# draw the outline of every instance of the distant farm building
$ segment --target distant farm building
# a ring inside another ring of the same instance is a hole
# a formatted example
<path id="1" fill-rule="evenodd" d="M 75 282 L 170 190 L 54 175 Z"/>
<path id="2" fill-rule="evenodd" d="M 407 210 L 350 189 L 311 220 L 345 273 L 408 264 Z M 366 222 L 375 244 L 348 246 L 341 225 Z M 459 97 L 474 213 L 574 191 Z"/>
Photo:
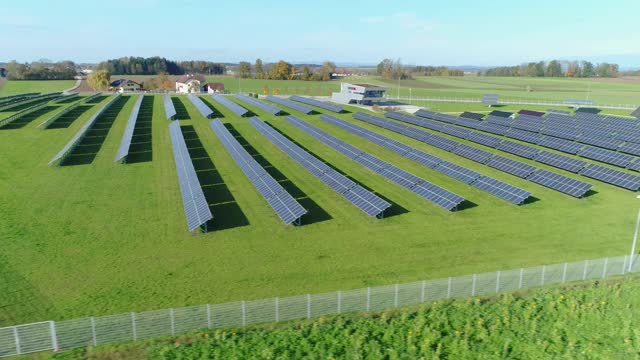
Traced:
<path id="1" fill-rule="evenodd" d="M 126 79 L 119 79 L 110 83 L 110 88 L 112 91 L 116 91 L 120 93 L 140 91 L 142 89 L 142 85 L 134 81 Z"/>
<path id="2" fill-rule="evenodd" d="M 186 75 L 179 78 L 176 82 L 176 93 L 199 93 L 207 91 L 204 76 L 200 75 Z"/>
<path id="3" fill-rule="evenodd" d="M 207 83 L 206 85 L 207 91 L 207 93 L 211 94 L 222 93 L 224 92 L 225 88 L 223 83 L 215 82 L 217 83 Z"/>
<path id="4" fill-rule="evenodd" d="M 331 74 L 331 77 L 335 79 L 349 77 L 354 76 L 354 74 L 352 71 L 345 69 L 344 69 L 339 68 L 335 70 L 335 72 Z"/>
<path id="5" fill-rule="evenodd" d="M 341 83 L 341 87 L 340 92 L 333 92 L 331 99 L 334 102 L 345 104 L 356 104 L 367 105 L 384 100 L 384 98 L 387 88 L 380 86 L 368 84 L 357 84 Z"/>

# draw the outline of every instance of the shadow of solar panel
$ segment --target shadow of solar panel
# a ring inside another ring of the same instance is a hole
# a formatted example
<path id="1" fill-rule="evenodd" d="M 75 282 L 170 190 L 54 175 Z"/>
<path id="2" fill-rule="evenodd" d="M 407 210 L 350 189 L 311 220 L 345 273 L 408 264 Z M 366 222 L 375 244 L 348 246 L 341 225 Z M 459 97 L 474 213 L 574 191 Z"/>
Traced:
<path id="1" fill-rule="evenodd" d="M 257 99 L 245 95 L 239 94 L 234 95 L 235 98 L 245 102 L 254 106 L 265 112 L 275 115 L 279 114 L 283 112 L 280 108 L 263 102 Z"/>
<path id="2" fill-rule="evenodd" d="M 464 144 L 461 144 L 454 148 L 452 152 L 456 154 L 466 158 L 483 164 L 487 162 L 493 155 L 492 153 Z"/>
<path id="3" fill-rule="evenodd" d="M 546 151 L 542 151 L 535 159 L 535 161 L 575 173 L 579 173 L 581 169 L 582 169 L 589 164 L 585 161 Z"/>
<path id="4" fill-rule="evenodd" d="M 601 110 L 597 108 L 581 107 L 575 110 L 576 115 L 581 114 L 597 114 L 601 112 Z"/>
<path id="5" fill-rule="evenodd" d="M 631 161 L 635 159 L 633 156 L 590 146 L 587 146 L 578 153 L 579 156 L 603 162 L 621 167 L 626 167 Z"/>
<path id="6" fill-rule="evenodd" d="M 220 104 L 224 107 L 231 111 L 235 114 L 241 117 L 245 116 L 249 114 L 248 110 L 232 101 L 221 95 L 212 95 L 213 100 Z"/>
<path id="7" fill-rule="evenodd" d="M 522 178 L 526 178 L 537 169 L 533 166 L 514 160 L 497 155 L 495 155 L 485 164 L 491 167 L 498 169 L 516 176 Z"/>
<path id="8" fill-rule="evenodd" d="M 178 122 L 172 122 L 169 127 L 171 140 L 178 179 L 182 197 L 185 214 L 189 231 L 192 231 L 200 227 L 213 218 L 200 184 L 189 154 Z"/>
<path id="9" fill-rule="evenodd" d="M 557 150 L 574 155 L 578 153 L 585 145 L 581 144 L 571 141 L 548 136 L 543 137 L 538 143 L 538 145 L 549 148 Z"/>
<path id="10" fill-rule="evenodd" d="M 591 189 L 592 185 L 581 181 L 577 180 L 555 173 L 550 172 L 545 170 L 539 169 L 526 179 L 528 180 L 561 192 L 577 198 L 581 198 Z"/>
<path id="11" fill-rule="evenodd" d="M 453 163 L 447 161 L 443 161 L 433 169 L 468 184 L 474 181 L 481 176 L 481 174 L 466 168 Z"/>
<path id="12" fill-rule="evenodd" d="M 501 138 L 494 136 L 480 133 L 476 132 L 471 132 L 466 138 L 466 140 L 493 148 L 495 148 L 501 142 Z"/>
<path id="13" fill-rule="evenodd" d="M 167 93 L 163 97 L 163 102 L 165 111 L 166 119 L 170 119 L 171 120 L 175 119 L 177 112 L 174 106 L 173 102 L 171 98 Z"/>
<path id="14" fill-rule="evenodd" d="M 266 100 L 273 102 L 286 107 L 294 110 L 299 111 L 305 114 L 311 114 L 314 110 L 311 108 L 300 104 L 293 101 L 278 97 L 269 95 L 271 96 L 266 96 Z"/>
<path id="15" fill-rule="evenodd" d="M 295 101 L 318 107 L 327 110 L 338 113 L 345 111 L 341 106 L 317 100 L 310 98 L 299 96 L 294 95 L 289 98 L 289 100 Z"/>
<path id="16" fill-rule="evenodd" d="M 534 159 L 541 150 L 530 146 L 513 142 L 508 140 L 503 140 L 497 147 L 497 149 L 503 151 L 523 157 L 529 159 Z"/>
<path id="17" fill-rule="evenodd" d="M 510 138 L 515 139 L 533 144 L 537 144 L 541 140 L 543 136 L 539 134 L 524 130 L 511 128 L 505 135 L 505 136 Z"/>
<path id="18" fill-rule="evenodd" d="M 504 118 L 508 118 L 514 114 L 510 112 L 508 112 L 495 110 L 491 112 L 490 111 L 489 116 L 501 117 Z"/>
<path id="19" fill-rule="evenodd" d="M 470 185 L 490 193 L 507 201 L 517 205 L 521 204 L 532 195 L 530 192 L 500 181 L 496 179 L 486 176 L 482 176 L 479 178 L 470 184 Z"/>
<path id="20" fill-rule="evenodd" d="M 595 164 L 591 164 L 580 172 L 580 174 L 601 181 L 633 191 L 640 189 L 640 176 L 631 174 L 618 170 Z"/>

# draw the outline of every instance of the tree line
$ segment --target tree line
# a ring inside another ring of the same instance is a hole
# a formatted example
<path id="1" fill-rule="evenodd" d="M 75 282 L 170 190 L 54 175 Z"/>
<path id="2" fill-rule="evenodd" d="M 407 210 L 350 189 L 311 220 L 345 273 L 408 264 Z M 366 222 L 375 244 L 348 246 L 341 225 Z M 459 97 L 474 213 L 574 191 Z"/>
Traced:
<path id="1" fill-rule="evenodd" d="M 564 77 L 579 78 L 602 77 L 618 77 L 620 72 L 618 64 L 604 63 L 594 64 L 588 61 L 578 61 L 564 62 L 557 60 L 553 60 L 548 62 L 532 62 L 514 66 L 499 67 L 488 69 L 479 73 L 479 75 L 486 76 L 529 77 Z"/>
<path id="2" fill-rule="evenodd" d="M 238 66 L 238 77 L 245 79 L 251 78 L 258 79 L 283 80 L 323 81 L 329 81 L 336 69 L 336 65 L 330 61 L 326 61 L 319 67 L 311 67 L 305 64 L 301 69 L 297 69 L 294 65 L 283 60 L 273 64 L 265 65 L 262 60 L 258 58 L 253 65 L 246 61 L 241 61 Z"/>
<path id="3" fill-rule="evenodd" d="M 105 70 L 114 75 L 156 75 L 164 73 L 171 75 L 178 75 L 200 73 L 207 74 L 220 75 L 226 73 L 226 68 L 225 64 L 206 61 L 174 61 L 159 57 L 152 57 L 148 58 L 138 57 L 124 57 L 117 59 L 112 59 L 98 63 L 97 70 Z"/>
<path id="4" fill-rule="evenodd" d="M 67 61 L 53 62 L 46 60 L 28 63 L 29 62 L 19 63 L 14 60 L 6 64 L 5 67 L 9 80 L 68 80 L 73 79 L 77 72 L 75 63 L 71 61 Z"/>

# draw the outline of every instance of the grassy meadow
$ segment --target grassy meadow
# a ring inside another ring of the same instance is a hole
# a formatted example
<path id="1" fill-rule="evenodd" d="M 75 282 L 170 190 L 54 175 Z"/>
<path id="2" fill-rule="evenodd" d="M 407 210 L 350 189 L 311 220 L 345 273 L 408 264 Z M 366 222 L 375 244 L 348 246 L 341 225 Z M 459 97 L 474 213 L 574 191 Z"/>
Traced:
<path id="1" fill-rule="evenodd" d="M 152 128 L 152 161 L 123 165 L 113 161 L 135 99 L 126 100 L 91 165 L 49 167 L 47 163 L 108 98 L 84 112 L 66 128 L 41 130 L 35 127 L 50 115 L 37 117 L 20 129 L 0 130 L 0 239 L 0 276 L 0 326 L 51 319 L 56 320 L 93 315 L 329 291 L 598 257 L 623 255 L 629 249 L 638 203 L 634 193 L 538 163 L 534 165 L 594 184 L 594 195 L 577 199 L 356 120 L 348 113 L 337 116 L 422 150 L 532 192 L 536 200 L 519 207 L 412 162 L 318 119 L 319 115 L 293 114 L 371 153 L 468 199 L 473 205 L 451 214 L 364 168 L 274 115 L 243 105 L 324 160 L 395 204 L 385 219 L 371 219 L 311 175 L 262 136 L 250 124 L 212 101 L 228 124 L 255 149 L 256 156 L 309 211 L 300 227 L 284 226 L 233 161 L 202 116 L 185 96 L 180 98 L 190 119 L 180 121 L 198 158 L 194 162 L 196 169 L 209 171 L 211 181 L 205 190 L 215 217 L 212 233 L 187 233 L 162 97 L 154 96 Z M 448 111 L 474 110 L 474 104 L 445 104 Z M 25 91 L 46 91 L 34 88 Z"/>
<path id="2" fill-rule="evenodd" d="M 5 82 L 3 86 L 0 86 L 0 97 L 13 95 L 23 93 L 39 92 L 44 93 L 61 91 L 73 87 L 76 81 L 74 80 L 50 80 L 46 81 L 18 80 L 11 80 Z"/>

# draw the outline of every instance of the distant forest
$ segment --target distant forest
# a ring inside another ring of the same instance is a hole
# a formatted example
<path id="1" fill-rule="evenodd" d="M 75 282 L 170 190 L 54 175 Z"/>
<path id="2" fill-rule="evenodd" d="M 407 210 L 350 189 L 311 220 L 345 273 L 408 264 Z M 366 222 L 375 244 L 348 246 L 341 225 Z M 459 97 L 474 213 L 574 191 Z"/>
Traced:
<path id="1" fill-rule="evenodd" d="M 205 61 L 184 61 L 178 62 L 159 57 L 152 57 L 148 58 L 138 57 L 123 57 L 123 58 L 107 60 L 98 64 L 97 69 L 102 70 L 106 70 L 113 75 L 155 75 L 163 73 L 171 75 L 193 74 L 194 73 L 219 75 L 226 73 L 226 67 L 224 64 Z"/>
<path id="2" fill-rule="evenodd" d="M 6 64 L 4 67 L 10 80 L 66 80 L 73 79 L 76 74 L 76 65 L 71 61 L 54 62 L 47 60 L 43 60 L 30 63 L 19 63 L 14 60 Z"/>
<path id="3" fill-rule="evenodd" d="M 570 62 L 555 60 L 547 62 L 532 62 L 514 66 L 499 67 L 488 69 L 477 74 L 483 76 L 532 77 L 560 77 L 583 78 L 600 77 L 611 78 L 620 76 L 619 65 L 607 63 L 594 64 L 588 61 L 572 61 Z"/>

